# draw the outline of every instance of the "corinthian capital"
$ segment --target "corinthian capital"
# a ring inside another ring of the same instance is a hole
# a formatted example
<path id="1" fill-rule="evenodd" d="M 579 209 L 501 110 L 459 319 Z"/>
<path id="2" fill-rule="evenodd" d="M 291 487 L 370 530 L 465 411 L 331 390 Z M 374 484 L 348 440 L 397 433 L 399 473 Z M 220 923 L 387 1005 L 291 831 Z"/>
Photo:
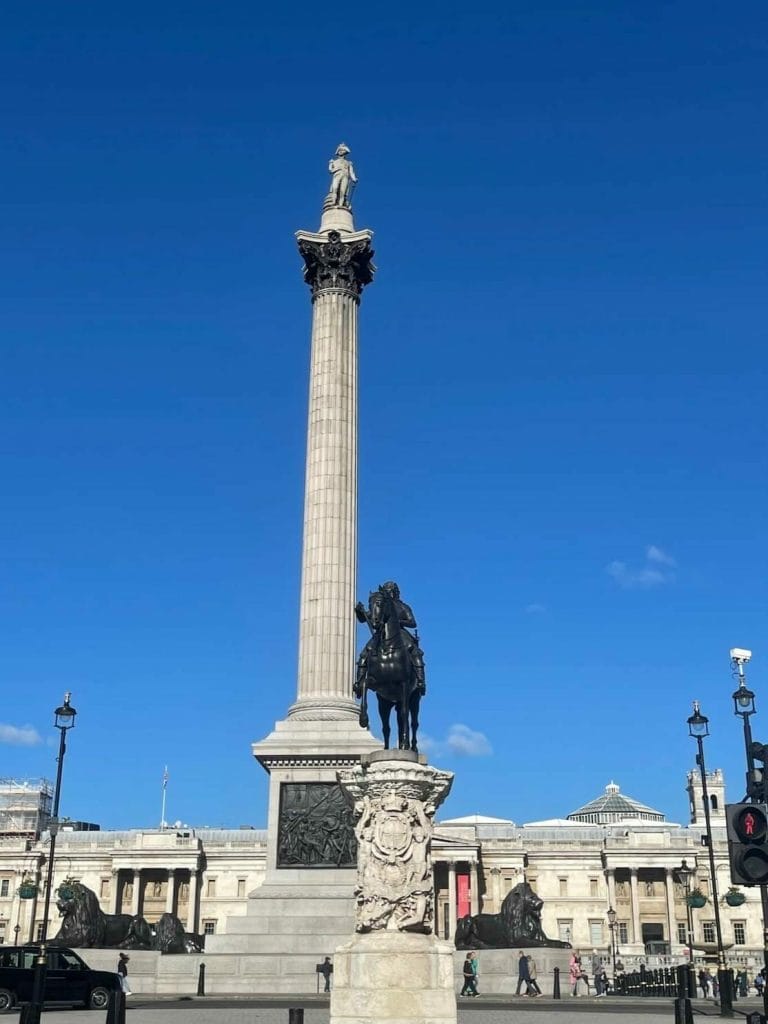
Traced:
<path id="1" fill-rule="evenodd" d="M 340 291 L 359 299 L 364 287 L 372 281 L 376 269 L 372 261 L 374 253 L 370 243 L 370 237 L 354 238 L 344 242 L 339 231 L 329 231 L 326 240 L 299 237 L 298 246 L 305 263 L 303 274 L 305 280 L 312 290 L 313 299 L 319 294 L 326 291 Z"/>

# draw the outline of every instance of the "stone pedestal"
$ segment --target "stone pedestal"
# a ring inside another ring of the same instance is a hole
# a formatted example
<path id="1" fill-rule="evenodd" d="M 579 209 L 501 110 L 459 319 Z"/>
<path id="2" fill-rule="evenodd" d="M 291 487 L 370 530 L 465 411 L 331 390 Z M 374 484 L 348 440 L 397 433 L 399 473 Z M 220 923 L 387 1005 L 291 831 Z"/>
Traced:
<path id="1" fill-rule="evenodd" d="M 454 986 L 453 945 L 429 935 L 411 934 L 384 930 L 356 936 L 353 940 L 337 949 L 334 958 L 334 987 L 331 994 L 331 1024 L 457 1024 L 456 992 Z"/>
<path id="2" fill-rule="evenodd" d="M 339 781 L 353 808 L 358 848 L 355 937 L 337 949 L 334 958 L 334 987 L 331 994 L 330 1022 L 338 1024 L 456 1024 L 457 1014 L 453 972 L 454 945 L 437 939 L 433 933 L 434 906 L 431 843 L 435 810 L 449 793 L 453 776 L 427 765 L 416 754 L 405 751 L 379 751 L 363 757 L 359 766 L 338 772 Z"/>

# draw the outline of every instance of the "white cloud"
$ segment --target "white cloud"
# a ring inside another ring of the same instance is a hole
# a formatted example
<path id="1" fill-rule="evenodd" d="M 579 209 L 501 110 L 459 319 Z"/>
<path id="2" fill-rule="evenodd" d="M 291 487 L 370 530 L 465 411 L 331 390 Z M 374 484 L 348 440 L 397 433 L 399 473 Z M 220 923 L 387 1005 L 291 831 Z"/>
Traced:
<path id="1" fill-rule="evenodd" d="M 422 733 L 419 737 L 419 744 L 421 751 L 435 756 L 449 754 L 472 757 L 483 756 L 488 756 L 493 753 L 491 744 L 484 733 L 472 729 L 462 723 L 456 723 L 450 727 L 446 736 L 442 741 Z"/>
<path id="2" fill-rule="evenodd" d="M 524 607 L 525 612 L 529 614 L 540 614 L 546 612 L 546 608 L 542 603 L 533 602 Z"/>
<path id="3" fill-rule="evenodd" d="M 473 730 L 462 724 L 454 724 L 450 728 L 446 742 L 449 749 L 456 754 L 467 756 L 489 756 L 492 752 L 492 748 L 486 736 L 481 732 Z"/>
<path id="4" fill-rule="evenodd" d="M 605 569 L 606 573 L 614 579 L 618 585 L 625 589 L 640 588 L 649 588 L 674 582 L 676 563 L 675 559 L 656 545 L 649 545 L 646 550 L 644 563 L 637 566 L 630 566 L 625 561 L 613 560 Z"/>
<path id="5" fill-rule="evenodd" d="M 673 568 L 677 565 L 676 560 L 669 555 L 656 545 L 649 545 L 646 550 L 646 557 L 649 562 L 653 562 Z"/>
<path id="6" fill-rule="evenodd" d="M 21 746 L 33 746 L 42 743 L 42 739 L 36 729 L 29 725 L 25 725 L 21 727 L 0 723 L 0 743 Z"/>

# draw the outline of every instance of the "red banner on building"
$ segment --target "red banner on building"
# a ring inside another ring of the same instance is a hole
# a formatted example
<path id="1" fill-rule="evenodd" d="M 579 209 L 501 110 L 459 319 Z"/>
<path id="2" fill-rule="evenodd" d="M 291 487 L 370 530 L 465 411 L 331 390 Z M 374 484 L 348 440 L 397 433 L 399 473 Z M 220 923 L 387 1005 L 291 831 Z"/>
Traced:
<path id="1" fill-rule="evenodd" d="M 470 878 L 468 874 L 457 874 L 457 916 L 459 919 L 470 914 Z"/>

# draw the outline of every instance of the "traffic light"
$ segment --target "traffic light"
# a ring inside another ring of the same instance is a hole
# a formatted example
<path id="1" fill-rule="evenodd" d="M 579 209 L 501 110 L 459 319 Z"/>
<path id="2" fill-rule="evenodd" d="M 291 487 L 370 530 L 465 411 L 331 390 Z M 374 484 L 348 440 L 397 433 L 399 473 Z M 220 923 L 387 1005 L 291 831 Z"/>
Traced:
<path id="1" fill-rule="evenodd" d="M 768 746 L 756 741 L 751 744 L 750 751 L 753 767 L 752 771 L 747 773 L 747 798 L 759 802 L 765 801 L 768 796 L 765 787 L 767 779 L 766 768 L 768 761 Z M 763 762 L 761 767 L 753 762 Z"/>
<path id="2" fill-rule="evenodd" d="M 726 817 L 731 879 L 734 884 L 750 886 L 768 883 L 768 805 L 743 803 L 726 805 Z"/>

